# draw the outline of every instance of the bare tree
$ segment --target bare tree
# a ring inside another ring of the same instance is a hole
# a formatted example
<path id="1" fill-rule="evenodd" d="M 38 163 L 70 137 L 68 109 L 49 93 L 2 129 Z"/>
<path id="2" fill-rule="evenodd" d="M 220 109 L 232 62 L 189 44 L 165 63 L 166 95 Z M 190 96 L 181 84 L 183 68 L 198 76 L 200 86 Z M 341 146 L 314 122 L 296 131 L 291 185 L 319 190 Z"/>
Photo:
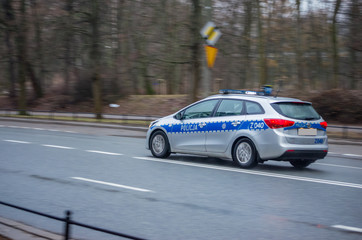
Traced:
<path id="1" fill-rule="evenodd" d="M 200 2 L 200 0 L 192 0 L 192 6 L 191 25 L 192 43 L 191 52 L 191 56 L 193 79 L 193 88 L 191 94 L 192 101 L 196 101 L 198 99 L 199 87 L 201 80 L 201 38 L 199 33 L 201 24 L 201 16 L 202 12 Z"/>
<path id="2" fill-rule="evenodd" d="M 100 4 L 99 0 L 92 0 L 91 3 L 90 23 L 91 27 L 91 43 L 90 56 L 92 75 L 91 73 L 92 87 L 94 104 L 95 114 L 97 119 L 102 119 L 102 101 L 101 86 L 100 67 L 101 69 L 100 62 L 100 57 L 101 53 L 100 48 L 100 35 L 99 31 L 100 17 Z"/>
<path id="3" fill-rule="evenodd" d="M 9 96 L 12 98 L 16 97 L 15 84 L 16 79 L 15 72 L 14 46 L 13 40 L 14 30 L 14 19 L 15 21 L 14 10 L 12 4 L 12 0 L 3 0 L 2 2 L 2 6 L 4 10 L 4 21 L 5 43 L 7 50 L 8 65 L 7 70 L 8 68 L 9 84 L 10 85 L 9 92 Z"/>
<path id="4" fill-rule="evenodd" d="M 350 59 L 349 57 L 350 67 L 349 71 L 350 83 L 350 89 L 358 89 L 360 83 L 361 86 L 362 80 L 362 71 L 361 67 L 362 61 L 362 43 L 361 41 L 362 37 L 362 33 L 360 29 L 362 24 L 362 3 L 358 0 L 351 0 L 349 7 L 349 25 L 348 44 Z"/>
<path id="5" fill-rule="evenodd" d="M 18 97 L 18 109 L 20 110 L 19 114 L 24 115 L 26 114 L 27 105 L 26 92 L 26 68 L 27 44 L 26 37 L 27 31 L 26 8 L 25 0 L 21 0 L 20 5 L 20 11 L 19 18 L 17 22 L 17 48 L 18 70 L 18 81 L 20 89 L 20 93 Z"/>
<path id="6" fill-rule="evenodd" d="M 299 90 L 303 90 L 304 89 L 303 70 L 303 66 L 304 62 L 302 59 L 302 35 L 301 30 L 302 32 L 301 16 L 301 12 L 300 8 L 301 2 L 300 0 L 296 0 L 297 19 L 296 23 L 295 50 L 296 59 L 297 79 L 297 85 Z"/>
<path id="7" fill-rule="evenodd" d="M 266 84 L 268 77 L 267 61 L 265 49 L 265 41 L 263 29 L 263 24 L 262 7 L 261 0 L 257 0 L 256 5 L 257 3 L 257 11 L 258 25 L 257 29 L 258 35 L 258 41 L 259 61 L 259 85 L 262 86 Z"/>
<path id="8" fill-rule="evenodd" d="M 331 30 L 332 48 L 332 53 L 333 73 L 333 79 L 331 84 L 331 88 L 338 88 L 339 86 L 339 59 L 338 48 L 339 50 L 338 44 L 338 40 L 337 21 L 337 15 L 338 15 L 341 4 L 341 0 L 336 0 L 334 6 L 334 10 L 332 20 Z"/>

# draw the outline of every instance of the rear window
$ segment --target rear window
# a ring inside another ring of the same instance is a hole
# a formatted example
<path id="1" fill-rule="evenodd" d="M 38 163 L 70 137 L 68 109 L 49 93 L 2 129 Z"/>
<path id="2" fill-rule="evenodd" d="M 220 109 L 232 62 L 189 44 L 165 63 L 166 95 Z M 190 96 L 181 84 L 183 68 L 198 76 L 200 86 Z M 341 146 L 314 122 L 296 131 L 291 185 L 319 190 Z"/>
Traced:
<path id="1" fill-rule="evenodd" d="M 274 109 L 280 114 L 290 118 L 302 120 L 316 120 L 320 119 L 320 115 L 315 111 L 311 104 L 306 103 L 292 102 L 283 102 L 279 103 L 275 103 L 271 104 Z"/>

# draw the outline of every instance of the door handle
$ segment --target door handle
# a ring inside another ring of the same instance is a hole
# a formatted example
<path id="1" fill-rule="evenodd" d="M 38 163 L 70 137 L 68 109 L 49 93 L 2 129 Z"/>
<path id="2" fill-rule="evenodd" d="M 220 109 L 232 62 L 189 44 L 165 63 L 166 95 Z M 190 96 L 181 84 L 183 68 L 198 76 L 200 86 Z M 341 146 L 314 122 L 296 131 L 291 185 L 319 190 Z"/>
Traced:
<path id="1" fill-rule="evenodd" d="M 231 123 L 233 124 L 232 125 L 235 127 L 240 124 L 242 123 L 239 121 L 235 121 Z"/>
<path id="2" fill-rule="evenodd" d="M 207 123 L 201 122 L 203 123 L 199 123 L 199 127 L 202 128 L 207 125 L 205 124 Z"/>

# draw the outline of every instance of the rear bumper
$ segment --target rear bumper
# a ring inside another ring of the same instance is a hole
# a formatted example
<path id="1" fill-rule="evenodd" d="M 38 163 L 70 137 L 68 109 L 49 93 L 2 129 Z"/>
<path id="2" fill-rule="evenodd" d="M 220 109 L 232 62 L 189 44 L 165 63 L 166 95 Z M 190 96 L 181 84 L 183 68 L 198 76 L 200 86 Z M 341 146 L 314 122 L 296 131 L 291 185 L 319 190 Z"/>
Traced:
<path id="1" fill-rule="evenodd" d="M 277 158 L 272 160 L 274 160 L 285 161 L 301 159 L 307 160 L 311 160 L 324 159 L 328 152 L 327 150 L 289 150 L 284 153 L 284 154 Z"/>

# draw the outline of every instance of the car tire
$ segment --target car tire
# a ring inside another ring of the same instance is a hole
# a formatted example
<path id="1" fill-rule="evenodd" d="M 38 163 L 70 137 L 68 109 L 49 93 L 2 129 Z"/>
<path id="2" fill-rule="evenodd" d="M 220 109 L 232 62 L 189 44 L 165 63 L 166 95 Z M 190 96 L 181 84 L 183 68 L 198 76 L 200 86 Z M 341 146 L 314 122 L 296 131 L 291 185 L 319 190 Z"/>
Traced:
<path id="1" fill-rule="evenodd" d="M 296 168 L 299 169 L 303 169 L 308 166 L 316 160 L 290 160 L 290 164 Z"/>
<path id="2" fill-rule="evenodd" d="M 244 138 L 237 141 L 233 149 L 232 157 L 234 162 L 240 166 L 242 168 L 252 168 L 256 166 L 258 164 L 257 159 L 257 154 L 256 149 L 252 141 L 248 139 Z"/>
<path id="3" fill-rule="evenodd" d="M 171 154 L 170 149 L 170 147 L 167 136 L 166 135 L 163 131 L 156 131 L 152 136 L 150 142 L 150 149 L 153 156 L 159 158 L 166 158 Z"/>

